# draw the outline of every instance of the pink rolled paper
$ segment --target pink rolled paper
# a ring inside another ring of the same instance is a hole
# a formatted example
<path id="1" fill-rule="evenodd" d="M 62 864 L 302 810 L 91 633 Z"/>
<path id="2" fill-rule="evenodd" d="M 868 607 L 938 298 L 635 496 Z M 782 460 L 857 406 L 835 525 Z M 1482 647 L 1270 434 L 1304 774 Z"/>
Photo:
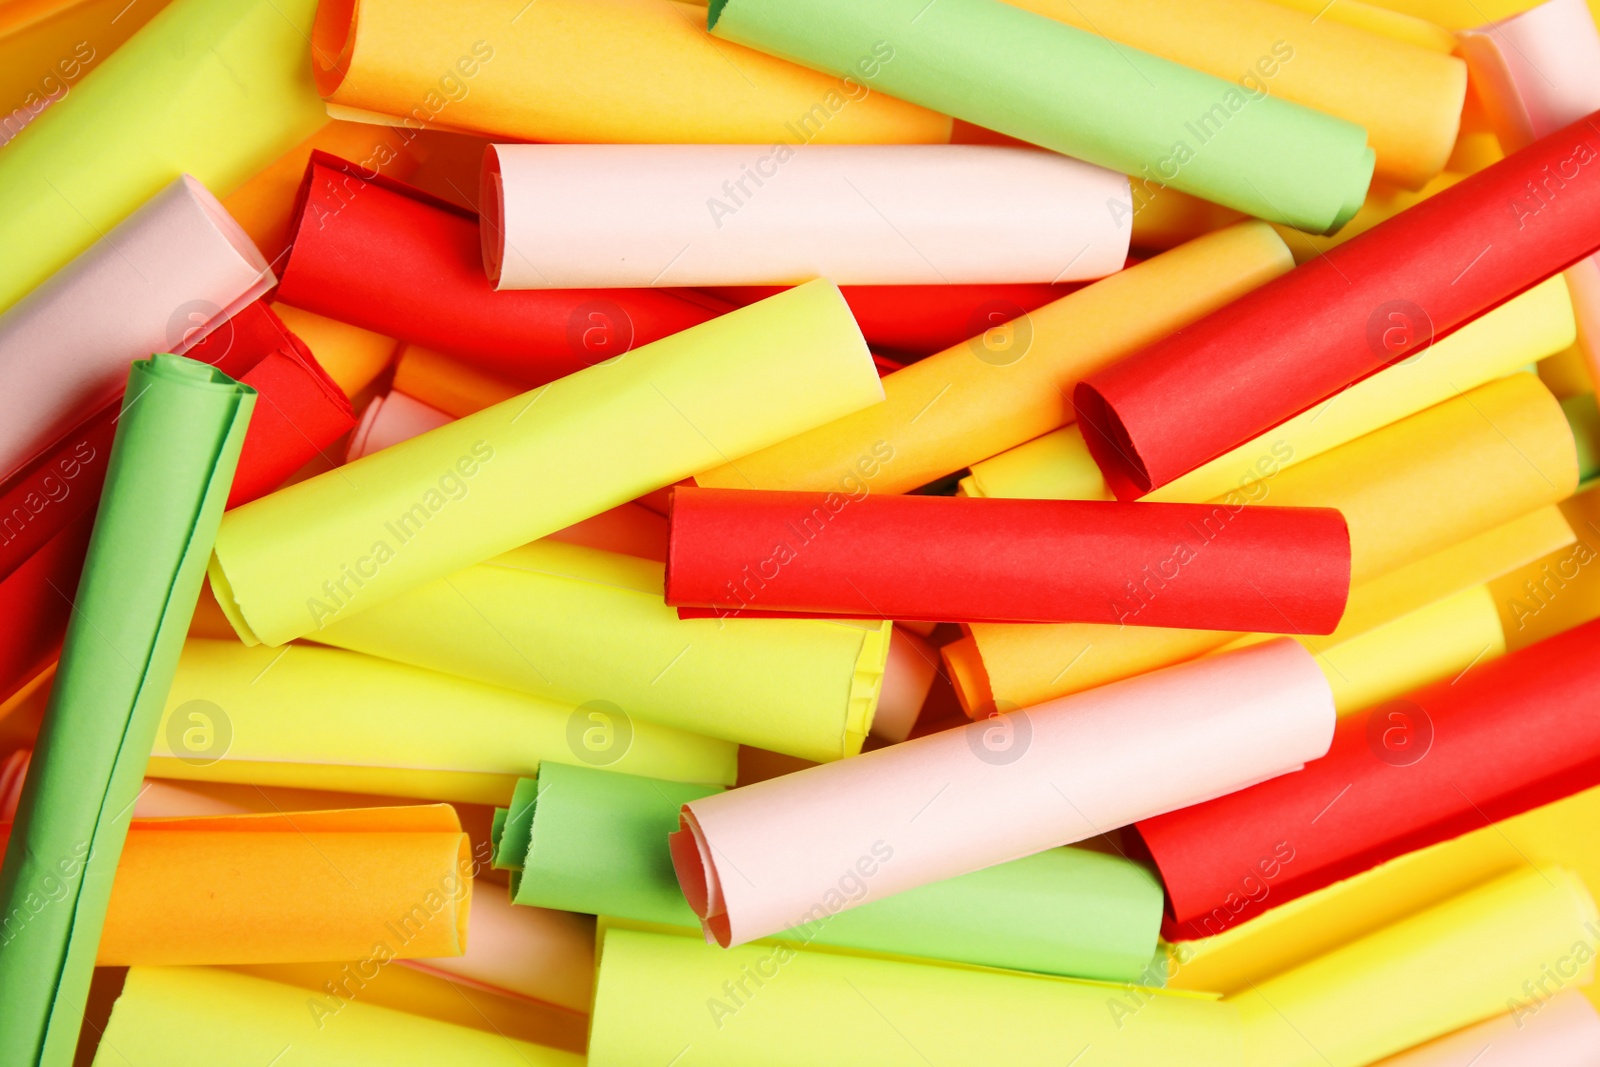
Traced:
<path id="1" fill-rule="evenodd" d="M 1374 1064 L 1373 1067 L 1600 1067 L 1600 1015 L 1580 991 L 1570 989 L 1551 996 L 1517 997 L 1518 1009 L 1447 1035 Z"/>
<path id="2" fill-rule="evenodd" d="M 482 171 L 482 236 L 486 269 L 499 289 L 791 284 L 821 276 L 840 284 L 1050 283 L 1098 278 L 1122 269 L 1132 229 L 1106 206 L 1129 198 L 1127 177 L 1063 156 L 1030 148 L 974 145 L 857 146 L 853 145 L 551 145 L 491 145 Z"/>
<path id="3" fill-rule="evenodd" d="M 1277 639 L 1123 681 L 691 802 L 682 808 L 680 830 L 670 836 L 671 855 L 680 886 L 708 936 L 725 947 L 776 934 L 872 900 L 1088 838 L 1158 813 L 1185 807 L 1300 768 L 1328 751 L 1336 719 L 1331 690 L 1311 655 L 1292 639 Z"/>
<path id="4" fill-rule="evenodd" d="M 537 1000 L 587 1015 L 592 999 L 594 968 L 595 924 L 591 917 L 543 908 L 512 904 L 501 887 L 479 885 L 469 913 L 466 952 L 461 956 L 398 961 L 415 969 L 463 980 L 497 993 Z"/>
<path id="5" fill-rule="evenodd" d="M 351 435 L 346 461 L 350 462 L 453 421 L 453 416 L 396 390 L 392 390 L 385 395 L 376 397 L 367 405 L 356 431 Z"/>
<path id="6" fill-rule="evenodd" d="M 1585 0 L 1549 0 L 1531 10 L 1457 34 L 1475 89 L 1507 154 L 1600 109 L 1600 31 Z M 1565 273 L 1578 322 L 1578 340 L 1593 378 L 1600 382 L 1600 255 L 1580 262 Z M 1548 175 L 1538 195 L 1542 198 L 1555 197 L 1565 182 L 1560 174 Z"/>
<path id="7" fill-rule="evenodd" d="M 126 381 L 129 363 L 155 352 L 184 352 L 207 332 L 276 284 L 269 266 L 244 231 L 205 187 L 188 175 L 176 179 L 0 317 L 0 476 L 5 476 L 72 427 L 90 411 L 115 396 Z"/>

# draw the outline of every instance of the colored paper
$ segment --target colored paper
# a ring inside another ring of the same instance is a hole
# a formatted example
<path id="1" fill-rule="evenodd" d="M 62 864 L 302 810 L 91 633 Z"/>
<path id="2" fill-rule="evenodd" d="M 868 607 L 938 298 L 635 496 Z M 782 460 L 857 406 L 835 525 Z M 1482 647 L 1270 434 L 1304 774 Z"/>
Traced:
<path id="1" fill-rule="evenodd" d="M 1262 223 L 1246 223 L 1196 240 L 1017 317 L 979 324 L 974 338 L 884 377 L 886 401 L 726 465 L 698 473 L 696 483 L 708 487 L 852 492 L 864 484 L 877 493 L 904 493 L 1065 424 L 1073 418 L 1069 400 L 1071 385 L 1090 372 L 1200 318 L 1288 270 L 1293 262 L 1280 238 Z"/>
<path id="2" fill-rule="evenodd" d="M 1573 990 L 1558 993 L 1532 1011 L 1518 1010 L 1465 1028 L 1382 1061 L 1377 1067 L 1517 1067 L 1524 1064 L 1539 1064 L 1543 1067 L 1593 1067 L 1600 1062 L 1600 1015 L 1579 991 Z"/>
<path id="3" fill-rule="evenodd" d="M 707 297 L 691 301 L 669 292 L 593 290 L 498 295 L 484 274 L 477 217 L 471 212 L 321 151 L 312 153 L 294 208 L 289 257 L 282 261 L 278 300 L 385 335 L 450 354 L 529 386 L 544 383 L 710 319 L 721 309 Z"/>
<path id="4" fill-rule="evenodd" d="M 249 0 L 221 5 L 205 0 L 174 0 L 11 143 L 0 162 L 0 197 L 7 205 L 0 240 L 8 255 L 0 275 L 0 309 L 11 306 L 180 175 L 188 174 L 220 197 L 227 194 L 327 121 L 307 69 L 305 49 L 315 5 L 311 0 Z"/>
<path id="5" fill-rule="evenodd" d="M 1343 517 L 1332 509 L 1020 500 L 771 492 L 683 487 L 673 492 L 665 602 L 723 618 L 751 611 L 942 621 L 1080 622 L 1325 634 L 1336 628 L 1349 592 L 1350 539 Z"/>
<path id="6" fill-rule="evenodd" d="M 883 389 L 838 289 L 821 279 L 641 348 L 624 360 L 599 364 L 234 511 L 220 529 L 209 579 L 227 615 L 246 642 L 277 645 L 668 484 L 881 400 Z M 536 497 L 525 491 L 535 477 L 543 487 Z"/>
<path id="7" fill-rule="evenodd" d="M 1096 983 L 797 950 L 786 943 L 749 945 L 725 951 L 685 936 L 612 927 L 604 931 L 588 1062 L 596 1067 L 665 1062 L 676 1056 L 681 1067 L 733 1067 L 753 1063 L 787 1067 L 827 1063 L 850 1067 L 923 1067 L 932 1062 L 1047 1063 L 1079 1057 L 1078 1067 L 1131 1067 L 1179 1061 L 1197 1067 L 1231 1067 L 1240 1061 L 1240 1026 L 1231 1006 L 1193 995 L 1149 992 L 1137 1020 L 1122 1026 L 1106 1005 L 1118 992 Z"/>
<path id="8" fill-rule="evenodd" d="M 96 960 L 99 966 L 218 964 L 360 959 L 382 942 L 394 958 L 459 954 L 464 950 L 471 884 L 457 869 L 468 861 L 468 841 L 453 810 L 446 805 L 428 807 L 355 809 L 323 812 L 132 820 L 118 865 Z"/>
<path id="9" fill-rule="evenodd" d="M 1190 939 L 1218 932 L 1250 916 L 1401 855 L 1600 783 L 1600 739 L 1593 697 L 1598 621 L 1476 667 L 1463 674 L 1339 721 L 1328 757 L 1309 764 L 1302 773 L 1139 823 L 1138 831 L 1162 873 L 1170 904 L 1169 940 Z M 1287 841 L 1294 862 L 1257 870 Z"/>
<path id="10" fill-rule="evenodd" d="M 274 303 L 272 309 L 291 331 L 303 339 L 316 356 L 318 362 L 346 395 L 353 398 L 364 391 L 388 366 L 396 354 L 397 344 L 393 339 L 281 303 Z"/>
<path id="11" fill-rule="evenodd" d="M 1260 983 L 1224 1002 L 1237 1005 L 1244 1028 L 1245 1067 L 1356 1067 L 1504 1011 L 1510 999 L 1557 967 L 1585 983 L 1593 978 L 1592 950 L 1575 964 L 1575 947 L 1584 948 L 1600 913 L 1581 879 L 1565 869 L 1526 867 Z"/>
<path id="12" fill-rule="evenodd" d="M 1188 328 L 1084 379 L 1072 399 L 1091 451 L 1116 495 L 1125 499 L 1149 493 L 1390 364 L 1414 354 L 1476 317 L 1600 249 L 1600 180 L 1585 180 L 1600 164 L 1600 134 L 1583 118 L 1435 195 Z"/>
<path id="13" fill-rule="evenodd" d="M 735 772 L 735 746 L 625 717 L 602 703 L 543 699 L 342 650 L 297 645 L 282 651 L 241 646 L 238 642 L 191 639 L 184 645 L 150 763 L 152 775 L 181 779 L 289 786 L 474 803 L 505 804 L 518 777 L 532 774 L 541 760 L 580 762 L 618 772 L 689 781 L 730 783 Z"/>
<path id="14" fill-rule="evenodd" d="M 1560 279 L 1550 279 L 1469 323 L 1417 355 L 1386 368 L 1140 499 L 1152 501 L 1198 501 L 1212 499 L 1271 477 L 1279 469 L 1297 464 L 1556 353 L 1571 345 L 1576 335 L 1571 301 Z M 973 465 L 968 493 L 977 496 L 1024 496 L 1075 499 L 1111 499 L 1113 495 L 1083 445 L 1081 429 L 1065 428 Z"/>
<path id="15" fill-rule="evenodd" d="M 176 179 L 0 317 L 0 471 L 7 475 L 34 453 L 74 428 L 88 410 L 113 400 L 126 380 L 128 362 L 156 351 L 181 352 L 273 285 L 275 279 L 266 261 L 212 195 L 193 178 Z"/>
<path id="16" fill-rule="evenodd" d="M 1316 6 L 1293 12 L 1285 5 L 1257 0 L 1020 0 L 1016 5 L 1077 28 L 1240 84 L 1338 117 L 1364 128 L 1376 157 L 1376 178 L 1417 189 L 1443 169 L 1454 145 L 1467 85 L 1466 65 L 1448 52 L 1423 48 L 1321 16 Z"/>
<path id="17" fill-rule="evenodd" d="M 555 142 L 751 143 L 942 143 L 950 137 L 950 119 L 882 94 L 868 74 L 837 80 L 708 36 L 703 28 L 704 8 L 655 0 L 560 0 L 509 14 L 494 0 L 472 0 L 444 11 L 422 0 L 345 0 L 319 8 L 312 47 L 318 87 L 336 116 L 356 110 L 398 125 L 437 125 L 506 139 Z"/>
<path id="18" fill-rule="evenodd" d="M 895 0 L 862 7 L 845 0 L 809 0 L 801 5 L 773 0 L 712 0 L 707 21 L 712 34 L 834 74 L 869 77 L 883 91 L 1016 138 L 1133 176 L 1136 183 L 1169 187 L 1256 216 L 1318 233 L 1335 231 L 1355 213 L 1366 193 L 1375 161 L 1364 128 L 1277 98 L 1241 70 L 1219 78 L 996 0 L 947 0 L 929 9 L 919 0 Z M 1276 51 L 1262 58 L 1282 63 L 1288 57 Z M 1136 196 L 1120 218 L 1133 215 Z"/>
<path id="19" fill-rule="evenodd" d="M 546 540 L 527 545 L 316 631 L 318 641 L 550 699 L 603 702 L 628 717 L 820 761 L 857 754 L 871 725 L 885 668 L 890 629 L 887 624 L 821 620 L 681 620 L 663 601 L 663 566 L 620 554 Z"/>
<path id="20" fill-rule="evenodd" d="M 485 269 L 499 290 L 621 286 L 783 284 L 824 277 L 842 285 L 1048 283 L 1099 278 L 1122 269 L 1132 232 L 1106 206 L 1128 196 L 1126 176 L 1045 151 L 984 145 L 804 145 L 756 156 L 738 145 L 494 145 L 487 150 L 482 173 L 483 247 Z"/>
<path id="21" fill-rule="evenodd" d="M 681 829 L 672 836 L 673 863 L 687 900 L 720 945 L 740 944 L 866 902 L 1087 838 L 1158 812 L 1179 808 L 1297 768 L 1326 751 L 1334 715 L 1329 687 L 1306 651 L 1284 639 L 1160 671 L 1063 700 L 1007 714 L 684 804 Z"/>
<path id="22" fill-rule="evenodd" d="M 172 1067 L 254 1067 L 277 1060 L 275 1067 L 329 1067 L 373 1060 L 402 1067 L 466 1061 L 488 1067 L 582 1067 L 584 1057 L 509 1037 L 362 1002 L 361 996 L 332 1000 L 335 1009 L 317 1001 L 306 989 L 214 968 L 137 967 L 130 970 L 94 1060 L 103 1067 L 119 1067 L 126 1063 L 158 1063 Z M 322 1013 L 307 1010 L 308 1002 L 322 1007 Z"/>
<path id="23" fill-rule="evenodd" d="M 454 421 L 454 417 L 393 389 L 386 394 L 375 397 L 369 402 L 355 431 L 351 436 L 346 457 L 348 463 Z"/>
<path id="24" fill-rule="evenodd" d="M 458 979 L 518 997 L 531 998 L 586 1015 L 592 1002 L 594 961 L 594 922 L 587 917 L 535 907 L 513 906 L 498 885 L 481 884 L 475 891 L 467 919 L 466 951 L 460 955 L 406 961 L 409 967 Z"/>
<path id="25" fill-rule="evenodd" d="M 134 363 L 84 571 L 30 772 L 25 782 L 6 862 L 0 866 L 0 915 L 28 915 L 0 955 L 0 1061 L 51 1065 L 71 1063 L 115 870 L 164 695 L 172 674 L 254 401 L 254 393 L 211 368 L 179 356 L 159 355 Z"/>
<path id="26" fill-rule="evenodd" d="M 1052 849 L 804 924 L 780 936 L 806 945 L 838 947 L 1112 981 L 1137 981 L 1151 963 L 1162 904 L 1161 887 L 1145 868 L 1123 858 L 1080 849 Z M 495 864 L 513 869 L 513 895 L 518 903 L 694 928 L 699 922 L 677 886 L 667 845 L 682 805 L 720 791 L 713 788 L 656 781 L 546 763 L 535 781 L 522 782 L 506 819 Z"/>
<path id="27" fill-rule="evenodd" d="M 396 361 L 392 387 L 457 418 L 465 416 L 515 396 L 524 391 L 524 387 L 504 377 L 485 371 L 471 363 L 450 357 L 416 345 L 403 345 Z"/>

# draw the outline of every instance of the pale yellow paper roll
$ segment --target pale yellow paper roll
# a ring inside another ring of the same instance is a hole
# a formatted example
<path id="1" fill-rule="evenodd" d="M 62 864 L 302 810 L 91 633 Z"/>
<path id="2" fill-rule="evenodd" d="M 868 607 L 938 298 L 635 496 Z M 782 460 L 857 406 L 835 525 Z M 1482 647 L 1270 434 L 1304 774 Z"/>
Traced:
<path id="1" fill-rule="evenodd" d="M 226 513 L 208 573 L 219 602 L 245 643 L 276 645 L 720 463 L 732 460 L 881 400 L 884 394 L 870 355 L 846 303 L 833 283 L 817 279 L 554 382 Z"/>
<path id="2" fill-rule="evenodd" d="M 1576 532 L 1577 542 L 1555 547 L 1548 554 L 1498 578 L 1490 585 L 1510 650 L 1519 649 L 1600 616 L 1600 487 L 1579 492 L 1560 507 Z"/>
<path id="3" fill-rule="evenodd" d="M 301 645 L 276 650 L 191 638 L 184 646 L 148 771 L 158 777 L 337 790 L 507 805 L 518 777 L 533 777 L 542 759 L 672 780 L 726 784 L 734 781 L 737 746 L 637 720 L 604 701 L 554 701 L 343 650 Z"/>
<path id="4" fill-rule="evenodd" d="M 1455 39 L 1449 30 L 1425 19 L 1361 0 L 1340 0 L 1331 4 L 1324 0 L 1273 0 L 1282 6 L 1337 21 L 1447 55 L 1455 49 Z"/>
<path id="5" fill-rule="evenodd" d="M 534 543 L 405 594 L 315 633 L 318 641 L 552 699 L 611 700 L 632 717 L 820 762 L 857 754 L 870 727 L 884 675 L 890 623 L 812 620 L 682 620 L 663 601 L 663 565 L 650 561 L 548 540 Z"/>
<path id="6" fill-rule="evenodd" d="M 1239 1008 L 1245 1031 L 1244 1067 L 1357 1067 L 1507 1010 L 1507 1002 L 1524 995 L 1524 981 L 1538 983 L 1552 968 L 1568 980 L 1586 983 L 1594 976 L 1594 936 L 1590 930 L 1600 919 L 1593 900 L 1581 878 L 1562 867 L 1525 867 L 1260 983 L 1227 999 Z"/>
<path id="7" fill-rule="evenodd" d="M 1070 395 L 1077 380 L 1224 305 L 1290 268 L 1293 262 L 1281 240 L 1265 223 L 1247 222 L 1199 238 L 1011 320 L 998 311 L 992 321 L 975 323 L 973 338 L 884 377 L 886 401 L 696 476 L 699 486 L 826 491 L 863 483 L 876 492 L 903 493 L 1060 426 L 1074 418 Z"/>
<path id="8" fill-rule="evenodd" d="M 1461 59 L 1264 0 L 1007 0 L 1012 4 L 1261 92 L 1337 116 L 1364 127 L 1377 158 L 1376 175 L 1412 188 L 1419 187 L 1442 170 L 1453 146 L 1467 85 L 1467 69 Z"/>
<path id="9" fill-rule="evenodd" d="M 1566 348 L 1577 336 L 1572 304 L 1562 277 L 1554 277 L 1488 313 L 1415 356 L 1359 382 L 1331 398 L 1142 498 L 1149 501 L 1195 502 L 1217 498 L 1230 491 L 1249 487 L 1283 468 L 1290 467 Z M 1111 499 L 1111 494 L 1082 441 L 1081 431 L 1072 425 L 974 465 L 964 488 L 968 496 Z"/>
<path id="10" fill-rule="evenodd" d="M 437 126 L 515 140 L 565 142 L 742 143 L 944 143 L 950 137 L 951 119 L 874 91 L 870 78 L 842 80 L 709 36 L 704 8 L 661 0 L 547 0 L 516 4 L 495 0 L 461 0 L 444 6 L 427 0 L 324 0 L 318 11 L 310 48 L 319 89 L 336 119 L 358 111 L 397 124 Z"/>

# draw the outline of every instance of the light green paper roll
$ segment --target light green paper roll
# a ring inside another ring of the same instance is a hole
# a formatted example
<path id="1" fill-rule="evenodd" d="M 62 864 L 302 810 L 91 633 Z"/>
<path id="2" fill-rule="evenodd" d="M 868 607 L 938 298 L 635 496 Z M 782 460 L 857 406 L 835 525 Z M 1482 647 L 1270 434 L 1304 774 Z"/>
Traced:
<path id="1" fill-rule="evenodd" d="M 932 1064 L 1070 1065 L 1074 1067 L 1152 1067 L 1168 1063 L 1191 1067 L 1239 1067 L 1242 1031 L 1234 1006 L 1199 995 L 1125 989 L 1078 980 L 802 950 L 761 941 L 725 950 L 694 936 L 611 927 L 603 934 L 589 1047 L 589 1067 L 636 1067 L 645 1063 L 683 1067 L 928 1067 Z"/>
<path id="2" fill-rule="evenodd" d="M 882 400 L 884 393 L 864 339 L 836 285 L 818 279 L 685 330 L 234 509 L 224 517 L 209 573 L 218 601 L 245 643 L 277 645 L 694 474 Z"/>
<path id="3" fill-rule="evenodd" d="M 849 76 L 886 93 L 1056 151 L 1131 175 L 1136 186 L 1168 186 L 1259 217 L 1317 233 L 1334 232 L 1353 216 L 1364 200 L 1376 159 L 1362 127 L 1210 75 L 994 0 L 711 0 L 708 21 L 712 34 L 834 75 Z M 1132 219 L 1133 205 L 1107 204 L 1115 217 Z M 1262 58 L 1269 62 L 1292 62 L 1293 48 Z M 1254 68 L 1238 75 L 1262 81 Z"/>
<path id="4" fill-rule="evenodd" d="M 6 309 L 174 179 L 187 172 L 221 198 L 327 123 L 326 111 L 314 88 L 306 44 L 317 4 L 311 0 L 174 0 L 0 152 L 0 241 L 0 310 Z"/>
<path id="5" fill-rule="evenodd" d="M 663 601 L 663 566 L 656 562 L 546 539 L 408 592 L 313 633 L 320 642 L 544 697 L 607 701 L 639 719 L 822 762 L 858 754 L 873 719 L 891 636 L 888 623 L 820 620 L 682 620 Z"/>
<path id="6" fill-rule="evenodd" d="M 62 1065 L 72 1062 L 114 876 L 161 713 L 255 401 L 255 391 L 196 361 L 165 353 L 133 364 L 95 525 L 55 681 L 0 874 L 0 1063 Z"/>
<path id="7" fill-rule="evenodd" d="M 831 915 L 824 909 L 816 920 L 775 940 L 1113 981 L 1144 980 L 1154 955 L 1163 904 L 1163 890 L 1152 873 L 1131 861 L 1083 849 L 1057 848 Z M 540 767 L 537 779 L 520 782 L 497 837 L 494 866 L 513 870 L 512 892 L 515 903 L 698 929 L 699 921 L 685 901 L 674 874 L 667 844 L 683 804 L 720 791 L 716 788 L 613 775 L 588 768 L 549 763 Z"/>

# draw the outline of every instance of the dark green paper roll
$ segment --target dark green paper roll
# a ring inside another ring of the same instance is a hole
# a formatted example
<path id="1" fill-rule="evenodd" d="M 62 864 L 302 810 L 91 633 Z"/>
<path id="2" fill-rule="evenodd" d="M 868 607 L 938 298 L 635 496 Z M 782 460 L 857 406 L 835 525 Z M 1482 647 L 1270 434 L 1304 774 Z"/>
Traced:
<path id="1" fill-rule="evenodd" d="M 71 1064 L 116 868 L 255 400 L 255 391 L 195 360 L 163 354 L 133 363 L 91 541 L 49 704 L 29 769 L 0 880 L 0 1064 Z"/>
<path id="2" fill-rule="evenodd" d="M 993 130 L 1132 176 L 1133 204 L 1106 207 L 1121 219 L 1161 187 L 1168 186 L 1262 218 L 1316 233 L 1334 232 L 1352 217 L 1365 198 L 1376 160 L 1361 126 L 1271 96 L 1267 90 L 1215 77 L 996 0 L 710 0 L 708 26 L 714 35 L 838 76 Z M 1264 56 L 1263 61 L 1292 62 L 1282 55 Z"/>
<path id="3" fill-rule="evenodd" d="M 1082 849 L 1058 848 L 820 918 L 784 936 L 805 943 L 1112 981 L 1144 980 L 1155 951 L 1163 901 L 1161 885 L 1147 869 L 1130 861 Z M 515 903 L 699 929 L 699 922 L 679 891 L 668 851 L 667 835 L 677 829 L 681 804 L 720 790 L 543 762 L 538 779 L 521 781 L 497 837 L 494 866 L 512 870 Z"/>

